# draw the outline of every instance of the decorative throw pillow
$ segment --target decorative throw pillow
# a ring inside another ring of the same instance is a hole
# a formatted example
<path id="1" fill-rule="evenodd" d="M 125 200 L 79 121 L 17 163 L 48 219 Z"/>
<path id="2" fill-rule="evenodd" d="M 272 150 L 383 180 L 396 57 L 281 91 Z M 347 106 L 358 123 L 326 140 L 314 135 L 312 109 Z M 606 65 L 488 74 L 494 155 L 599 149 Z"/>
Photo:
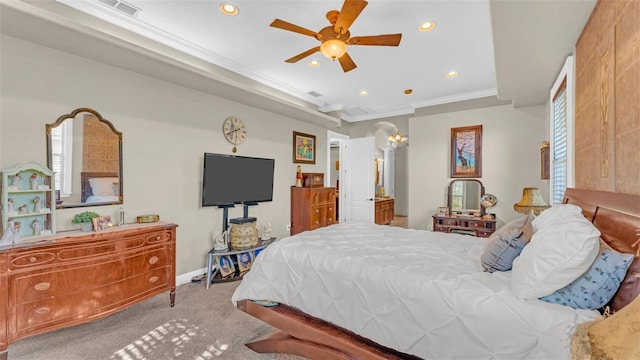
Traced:
<path id="1" fill-rule="evenodd" d="M 558 204 L 544 211 L 533 220 L 533 228 L 534 232 L 538 231 L 555 223 L 561 222 L 565 219 L 569 219 L 574 218 L 578 216 L 582 217 L 582 209 L 578 206 L 571 204 Z"/>
<path id="2" fill-rule="evenodd" d="M 524 231 L 525 227 L 531 227 L 531 218 L 528 214 L 508 223 L 501 227 L 490 236 L 485 245 L 481 258 L 481 264 L 484 270 L 488 272 L 501 271 L 507 271 L 512 268 L 513 260 L 519 255 L 526 244 L 530 241 L 531 231 Z"/>
<path id="3" fill-rule="evenodd" d="M 94 196 L 115 196 L 119 195 L 117 190 L 118 190 L 119 181 L 117 177 L 110 177 L 108 178 L 93 178 L 89 179 L 89 183 Z"/>
<path id="4" fill-rule="evenodd" d="M 600 321 L 593 322 L 589 327 L 588 334 L 591 347 L 591 359 L 608 359 L 619 360 L 636 359 L 640 358 L 640 295 L 630 303 L 610 316 Z"/>
<path id="5" fill-rule="evenodd" d="M 587 272 L 563 288 L 556 291 L 552 294 L 539 299 L 550 303 L 565 305 L 577 309 L 598 309 L 606 305 L 616 293 L 627 272 L 628 268 L 633 260 L 634 255 L 620 253 L 610 248 L 601 240 L 600 247 L 600 251 L 594 262 L 587 271 Z"/>
<path id="6" fill-rule="evenodd" d="M 534 232 L 532 239 L 513 263 L 511 282 L 512 291 L 520 299 L 536 299 L 548 295 L 572 282 L 585 272 L 594 261 L 599 251 L 599 240 L 600 232 L 579 212 L 572 216 L 563 216 L 562 221 L 555 222 Z M 537 217 L 533 222 L 534 228 Z"/>

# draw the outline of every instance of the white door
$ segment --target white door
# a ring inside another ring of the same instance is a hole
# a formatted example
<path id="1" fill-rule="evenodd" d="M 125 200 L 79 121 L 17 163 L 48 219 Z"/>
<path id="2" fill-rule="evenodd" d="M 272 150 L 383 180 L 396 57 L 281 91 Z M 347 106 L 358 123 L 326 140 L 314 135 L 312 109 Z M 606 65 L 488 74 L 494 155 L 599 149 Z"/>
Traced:
<path id="1" fill-rule="evenodd" d="M 347 191 L 344 198 L 346 207 L 344 220 L 346 222 L 353 222 L 374 223 L 375 165 L 375 137 L 367 137 L 346 140 L 346 177 L 348 180 Z"/>

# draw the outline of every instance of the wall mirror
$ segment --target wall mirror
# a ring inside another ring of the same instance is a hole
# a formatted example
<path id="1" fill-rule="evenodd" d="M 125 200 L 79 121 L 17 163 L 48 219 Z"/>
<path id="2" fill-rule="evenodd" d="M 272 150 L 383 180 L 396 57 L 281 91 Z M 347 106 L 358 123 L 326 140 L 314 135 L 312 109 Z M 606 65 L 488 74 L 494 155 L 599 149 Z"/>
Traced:
<path id="1" fill-rule="evenodd" d="M 54 188 L 56 192 L 56 198 L 57 208 L 69 208 L 76 207 L 119 204 L 123 204 L 122 159 L 122 133 L 116 130 L 113 125 L 96 111 L 89 108 L 79 108 L 68 114 L 60 116 L 53 124 L 46 124 L 47 158 L 47 166 L 55 172 Z"/>
<path id="2" fill-rule="evenodd" d="M 481 198 L 484 194 L 484 186 L 479 180 L 469 179 L 458 179 L 450 182 L 448 190 L 448 206 L 451 213 L 460 213 L 464 214 L 479 213 L 484 216 L 484 207 L 481 206 Z"/>

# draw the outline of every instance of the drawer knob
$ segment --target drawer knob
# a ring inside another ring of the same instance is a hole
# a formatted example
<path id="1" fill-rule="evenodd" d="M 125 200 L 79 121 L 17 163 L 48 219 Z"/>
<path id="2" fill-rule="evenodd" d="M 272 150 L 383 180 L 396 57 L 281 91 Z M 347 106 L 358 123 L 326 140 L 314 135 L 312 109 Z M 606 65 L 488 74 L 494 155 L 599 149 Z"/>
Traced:
<path id="1" fill-rule="evenodd" d="M 44 291 L 49 289 L 51 284 L 48 282 L 41 282 L 43 283 L 39 283 L 34 286 L 34 289 L 40 291 Z"/>
<path id="2" fill-rule="evenodd" d="M 157 282 L 159 278 L 157 277 L 159 276 L 153 276 L 147 280 L 151 283 L 153 283 Z"/>
<path id="3" fill-rule="evenodd" d="M 35 256 L 31 256 L 29 259 L 30 264 L 31 263 L 33 263 L 37 262 L 37 258 Z"/>
<path id="4" fill-rule="evenodd" d="M 319 224 L 319 221 L 317 221 L 314 223 Z"/>
<path id="5" fill-rule="evenodd" d="M 42 307 L 37 309 L 33 312 L 38 315 L 45 315 L 50 313 L 50 308 L 48 307 Z"/>
<path id="6" fill-rule="evenodd" d="M 329 211 L 332 211 L 332 209 L 333 208 L 329 207 Z"/>
<path id="7" fill-rule="evenodd" d="M 161 240 L 161 236 L 159 235 L 157 235 L 156 237 L 156 241 L 157 239 L 158 241 Z"/>
<path id="8" fill-rule="evenodd" d="M 319 209 L 316 209 L 315 212 L 318 213 L 319 213 Z"/>
<path id="9" fill-rule="evenodd" d="M 159 260 L 160 259 L 156 256 L 152 256 L 148 261 L 150 265 L 156 264 Z"/>

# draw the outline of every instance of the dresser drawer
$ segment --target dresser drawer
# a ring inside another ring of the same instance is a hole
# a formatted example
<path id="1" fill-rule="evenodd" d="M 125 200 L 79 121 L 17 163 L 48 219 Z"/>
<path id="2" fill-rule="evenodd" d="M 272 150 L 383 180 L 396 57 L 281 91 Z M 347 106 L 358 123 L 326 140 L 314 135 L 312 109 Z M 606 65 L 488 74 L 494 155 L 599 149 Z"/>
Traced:
<path id="1" fill-rule="evenodd" d="M 125 264 L 126 276 L 129 277 L 137 275 L 151 270 L 169 265 L 170 259 L 170 249 L 165 247 L 146 252 L 127 259 Z"/>
<path id="2" fill-rule="evenodd" d="M 91 263 L 84 266 L 77 266 L 72 269 L 61 268 L 60 270 L 54 268 L 47 271 L 16 276 L 12 281 L 13 295 L 10 299 L 10 304 L 24 303 L 39 299 L 50 297 L 108 284 L 158 268 L 169 265 L 169 248 L 160 248 L 143 253 L 133 254 L 126 257 L 115 258 L 97 263 Z"/>
<path id="3" fill-rule="evenodd" d="M 164 232 L 159 232 L 151 234 L 150 234 L 145 238 L 145 242 L 148 244 L 152 244 L 167 243 L 171 241 L 171 233 L 167 231 L 162 231 Z"/>
<path id="4" fill-rule="evenodd" d="M 110 261 L 99 263 L 93 263 L 68 269 L 62 268 L 61 270 L 49 269 L 48 271 L 15 276 L 10 282 L 10 289 L 9 306 L 12 306 L 37 300 L 74 292 L 111 283 L 125 278 L 125 269 L 122 263 L 118 258 Z"/>
<path id="5" fill-rule="evenodd" d="M 115 283 L 80 292 L 61 294 L 57 296 L 22 304 L 15 307 L 15 330 L 18 335 L 53 326 L 61 321 L 70 321 L 74 319 L 82 319 L 120 307 L 136 298 L 142 297 L 150 292 L 163 290 L 168 288 L 170 272 L 170 267 L 164 267 L 150 271 L 127 280 L 122 280 Z"/>

